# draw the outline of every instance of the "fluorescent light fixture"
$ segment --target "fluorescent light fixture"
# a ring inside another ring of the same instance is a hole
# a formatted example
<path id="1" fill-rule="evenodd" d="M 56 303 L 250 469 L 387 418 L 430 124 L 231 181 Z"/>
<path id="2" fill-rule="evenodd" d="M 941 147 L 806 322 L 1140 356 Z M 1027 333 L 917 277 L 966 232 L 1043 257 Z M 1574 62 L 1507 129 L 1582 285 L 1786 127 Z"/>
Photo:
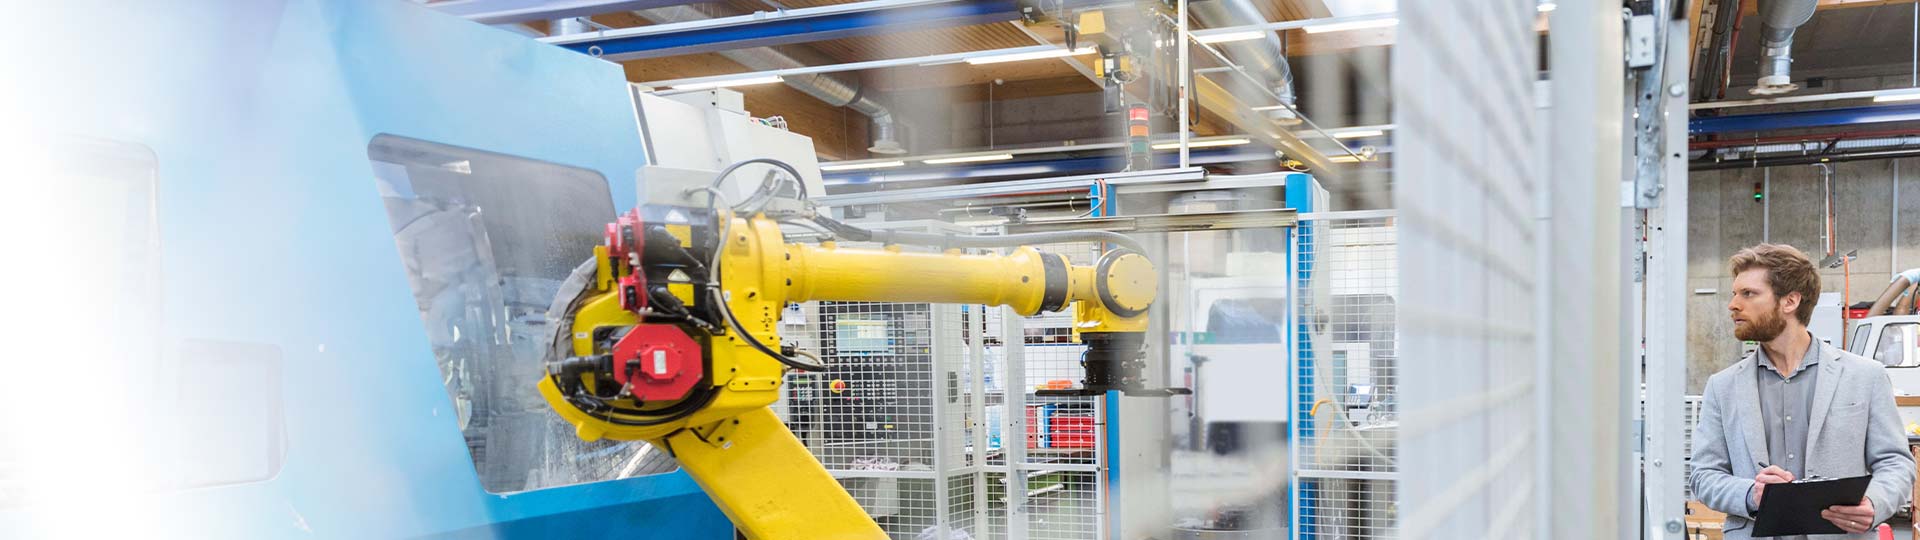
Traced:
<path id="1" fill-rule="evenodd" d="M 1360 158 L 1350 155 L 1340 155 L 1338 156 L 1333 156 L 1328 158 L 1328 162 L 1339 163 L 1352 163 L 1360 161 Z"/>
<path id="2" fill-rule="evenodd" d="M 978 65 L 1063 57 L 1091 54 L 1097 51 L 1091 47 L 1070 50 L 1065 48 L 1037 52 L 993 55 L 970 58 L 963 60 L 969 64 Z"/>
<path id="3" fill-rule="evenodd" d="M 1252 40 L 1259 39 L 1265 37 L 1269 33 L 1262 31 L 1247 31 L 1243 32 L 1235 32 L 1203 36 L 1197 36 L 1196 40 L 1201 43 L 1211 44 Z"/>
<path id="4" fill-rule="evenodd" d="M 777 75 L 769 76 L 708 82 L 694 83 L 672 86 L 676 90 L 697 90 L 777 83 L 782 82 L 783 78 Z"/>
<path id="5" fill-rule="evenodd" d="M 1007 160 L 1014 158 L 1012 154 L 990 154 L 988 155 L 979 155 L 943 158 L 932 159 L 924 160 L 923 163 L 930 164 L 952 164 Z"/>
<path id="6" fill-rule="evenodd" d="M 1310 34 L 1389 27 L 1397 25 L 1397 18 L 1384 18 L 1368 20 L 1323 24 L 1303 27 L 1304 31 Z"/>
<path id="7" fill-rule="evenodd" d="M 1199 148 L 1229 146 L 1245 145 L 1251 142 L 1248 138 L 1233 138 L 1231 139 L 1220 139 L 1200 141 L 1189 141 L 1188 148 Z M 1151 145 L 1153 149 L 1163 150 L 1176 149 L 1180 148 L 1178 142 L 1169 142 Z"/>
<path id="8" fill-rule="evenodd" d="M 887 161 L 883 162 L 876 162 L 823 165 L 819 168 L 823 171 L 839 171 L 860 170 L 897 167 L 906 165 L 904 161 Z"/>
<path id="9" fill-rule="evenodd" d="M 1538 4 L 1537 9 L 1539 12 L 1544 13 L 1554 11 L 1557 7 L 1556 3 L 1552 2 L 1545 2 Z"/>
<path id="10" fill-rule="evenodd" d="M 1384 131 L 1380 130 L 1359 130 L 1355 131 L 1337 132 L 1332 134 L 1333 138 L 1340 139 L 1370 137 L 1376 137 L 1384 135 Z"/>
<path id="11" fill-rule="evenodd" d="M 1281 110 L 1285 108 L 1284 106 L 1280 105 L 1273 105 L 1269 106 L 1251 107 L 1250 110 L 1258 112 L 1260 111 Z"/>
<path id="12" fill-rule="evenodd" d="M 1920 89 L 1907 92 L 1881 95 L 1875 96 L 1872 101 L 1876 103 L 1895 102 L 1920 100 Z"/>

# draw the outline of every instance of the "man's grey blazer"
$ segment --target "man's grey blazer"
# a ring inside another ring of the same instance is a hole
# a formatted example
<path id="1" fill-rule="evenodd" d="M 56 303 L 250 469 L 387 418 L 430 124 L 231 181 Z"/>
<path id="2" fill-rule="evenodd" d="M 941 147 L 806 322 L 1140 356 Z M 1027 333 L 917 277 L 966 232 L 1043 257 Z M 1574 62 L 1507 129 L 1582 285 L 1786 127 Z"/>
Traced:
<path id="1" fill-rule="evenodd" d="M 1873 474 L 1867 494 L 1875 510 L 1876 523 L 1883 522 L 1905 503 L 1914 483 L 1915 466 L 1897 410 L 1890 382 L 1882 365 L 1816 340 L 1813 346 L 1819 347 L 1819 375 L 1812 404 L 1805 461 L 1806 476 L 1837 478 Z M 1728 514 L 1723 531 L 1728 540 L 1751 538 L 1752 514 L 1747 507 L 1760 463 L 1769 463 L 1758 397 L 1755 354 L 1750 354 L 1740 361 L 1709 378 L 1693 441 L 1690 477 L 1693 496 L 1708 507 Z M 1856 535 L 1822 535 L 1814 538 L 1873 538 L 1871 533 Z"/>

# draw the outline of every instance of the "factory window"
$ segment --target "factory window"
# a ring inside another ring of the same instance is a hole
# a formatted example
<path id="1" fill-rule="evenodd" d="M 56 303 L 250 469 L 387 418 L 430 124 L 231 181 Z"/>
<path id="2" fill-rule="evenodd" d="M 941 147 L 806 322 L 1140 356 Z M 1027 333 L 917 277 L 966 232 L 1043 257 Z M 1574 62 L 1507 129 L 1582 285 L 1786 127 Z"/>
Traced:
<path id="1" fill-rule="evenodd" d="M 641 442 L 580 441 L 571 427 L 552 412 L 537 391 L 551 330 L 547 313 L 561 285 L 577 265 L 588 259 L 615 215 L 607 180 L 595 171 L 390 135 L 379 135 L 368 146 L 376 187 L 386 209 L 401 258 L 451 405 L 443 416 L 459 424 L 484 488 L 490 492 L 514 492 L 666 472 L 675 468 L 671 458 Z"/>
<path id="2" fill-rule="evenodd" d="M 1920 325 L 1913 323 L 1888 324 L 1882 329 L 1880 338 L 1875 348 L 1874 358 L 1889 367 L 1913 367 L 1920 366 L 1920 355 L 1916 355 L 1915 347 L 1920 345 Z"/>
<path id="3" fill-rule="evenodd" d="M 1857 324 L 1847 347 L 1849 352 L 1858 355 L 1866 355 L 1867 342 L 1872 328 L 1872 324 Z"/>

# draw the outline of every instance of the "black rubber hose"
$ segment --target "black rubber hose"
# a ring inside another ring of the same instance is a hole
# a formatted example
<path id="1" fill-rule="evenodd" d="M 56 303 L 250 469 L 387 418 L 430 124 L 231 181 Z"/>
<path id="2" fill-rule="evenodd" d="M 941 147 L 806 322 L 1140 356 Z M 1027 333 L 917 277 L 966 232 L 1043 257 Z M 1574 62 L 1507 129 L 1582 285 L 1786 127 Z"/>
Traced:
<path id="1" fill-rule="evenodd" d="M 753 158 L 734 163 L 719 173 L 710 187 L 718 188 L 728 176 L 741 167 L 750 164 L 760 163 L 776 167 L 788 173 L 794 179 L 800 199 L 805 200 L 809 197 L 803 178 L 795 167 L 783 161 L 771 158 Z M 766 187 L 763 181 L 762 190 Z"/>
<path id="2" fill-rule="evenodd" d="M 743 340 L 753 348 L 787 366 L 800 371 L 813 372 L 823 371 L 828 368 L 823 365 L 810 364 L 796 360 L 770 348 L 761 342 L 739 322 L 730 309 L 722 309 L 724 316 L 734 331 L 738 332 Z M 709 289 L 713 292 L 712 297 L 715 302 L 719 302 L 724 306 L 724 297 L 719 289 Z"/>

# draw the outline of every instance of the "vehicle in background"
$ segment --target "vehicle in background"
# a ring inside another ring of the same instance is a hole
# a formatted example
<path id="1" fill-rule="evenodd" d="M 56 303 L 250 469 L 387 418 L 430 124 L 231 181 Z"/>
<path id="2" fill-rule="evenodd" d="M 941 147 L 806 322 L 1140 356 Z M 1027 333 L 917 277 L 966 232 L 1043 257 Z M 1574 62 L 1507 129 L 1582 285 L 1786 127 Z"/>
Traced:
<path id="1" fill-rule="evenodd" d="M 1847 348 L 1849 352 L 1878 361 L 1886 366 L 1896 397 L 1920 396 L 1920 315 L 1888 315 L 1855 319 L 1852 323 Z M 1910 435 L 1920 435 L 1920 406 L 1901 406 L 1900 410 L 1904 426 Z"/>

